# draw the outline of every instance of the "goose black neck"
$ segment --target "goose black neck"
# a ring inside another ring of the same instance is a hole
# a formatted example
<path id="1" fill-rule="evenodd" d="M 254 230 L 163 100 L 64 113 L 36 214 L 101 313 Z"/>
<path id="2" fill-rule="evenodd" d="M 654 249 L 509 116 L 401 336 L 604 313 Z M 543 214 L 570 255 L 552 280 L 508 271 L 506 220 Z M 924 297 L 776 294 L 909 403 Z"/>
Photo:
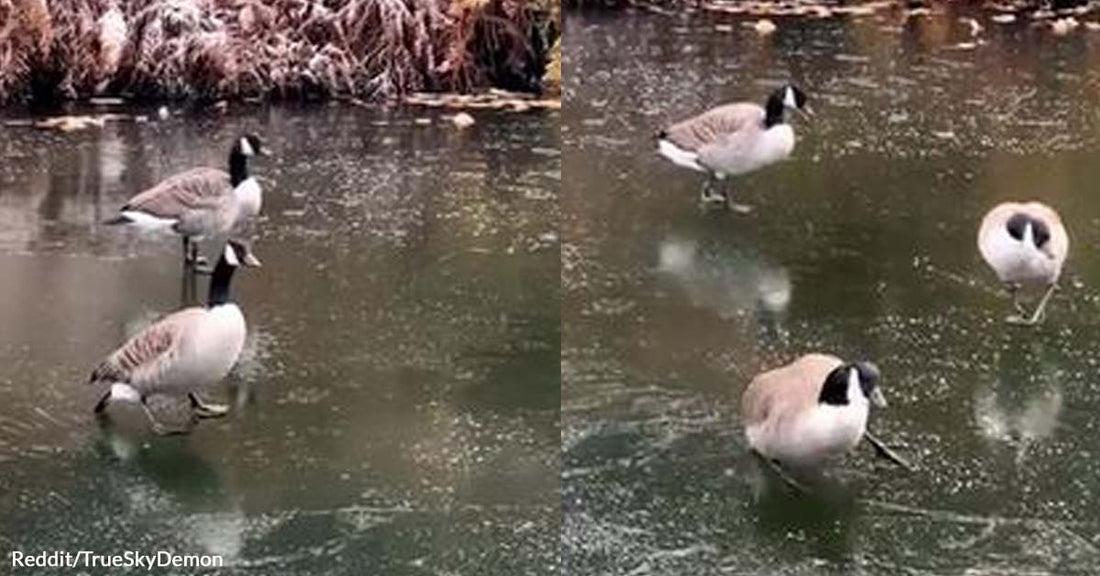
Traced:
<path id="1" fill-rule="evenodd" d="M 822 386 L 818 401 L 821 404 L 836 406 L 843 406 L 848 404 L 848 385 L 849 365 L 842 365 L 830 372 Z"/>
<path id="2" fill-rule="evenodd" d="M 230 286 L 232 277 L 237 267 L 228 264 L 224 256 L 219 259 L 211 276 L 208 298 L 208 307 L 212 308 L 216 306 L 224 304 L 230 301 Z"/>
<path id="3" fill-rule="evenodd" d="M 764 123 L 765 128 L 769 128 L 784 123 L 784 116 L 785 106 L 783 102 L 783 97 L 778 93 L 773 93 L 767 100 L 765 108 L 766 113 Z"/>
<path id="4" fill-rule="evenodd" d="M 234 188 L 243 182 L 249 177 L 248 168 L 248 161 L 247 156 L 238 149 L 234 148 L 229 157 L 229 163 L 231 183 Z"/>

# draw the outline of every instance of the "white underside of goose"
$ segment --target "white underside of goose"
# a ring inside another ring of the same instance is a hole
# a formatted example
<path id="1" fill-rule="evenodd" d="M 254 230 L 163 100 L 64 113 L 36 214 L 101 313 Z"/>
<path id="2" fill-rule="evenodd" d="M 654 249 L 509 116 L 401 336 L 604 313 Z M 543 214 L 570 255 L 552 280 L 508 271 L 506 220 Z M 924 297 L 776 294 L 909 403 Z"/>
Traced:
<path id="1" fill-rule="evenodd" d="M 793 128 L 787 124 L 779 124 L 769 128 L 751 132 L 741 132 L 727 136 L 725 139 L 703 147 L 699 151 L 699 164 L 718 175 L 727 175 L 734 176 L 748 173 L 785 159 L 792 153 L 795 143 Z"/>
<path id="2" fill-rule="evenodd" d="M 135 370 L 134 378 L 128 383 L 112 383 L 109 401 L 140 402 L 143 395 L 156 394 L 181 395 L 197 392 L 225 378 L 237 361 L 243 348 L 247 332 L 245 320 L 238 306 L 232 303 L 226 303 L 203 311 L 180 339 L 174 349 L 163 356 L 147 359 L 147 365 Z"/>
<path id="3" fill-rule="evenodd" d="M 698 163 L 698 154 L 693 152 L 682 149 L 670 141 L 663 139 L 659 141 L 659 153 L 663 156 L 679 166 L 702 172 L 708 172 L 708 170 Z"/>
<path id="4" fill-rule="evenodd" d="M 258 215 L 262 206 L 262 190 L 257 180 L 253 177 L 249 177 L 240 183 L 234 190 L 237 199 L 237 203 L 240 210 L 240 216 L 245 217 L 254 217 Z"/>
<path id="5" fill-rule="evenodd" d="M 711 173 L 720 179 L 729 176 L 735 176 L 754 171 L 768 165 L 788 158 L 793 151 L 795 144 L 795 137 L 792 127 L 784 123 L 772 126 L 771 128 L 740 132 L 721 136 L 716 142 L 703 146 L 696 152 L 686 150 L 665 139 L 659 141 L 659 153 L 677 165 L 697 171 Z"/>
<path id="6" fill-rule="evenodd" d="M 171 394 L 183 394 L 200 390 L 225 378 L 236 362 L 243 348 L 246 335 L 245 320 L 238 306 L 230 303 L 217 306 L 206 311 L 201 321 L 191 328 L 189 336 L 182 341 L 174 362 L 158 375 L 155 381 L 147 382 L 142 388 L 152 392 Z"/>
<path id="7" fill-rule="evenodd" d="M 752 447 L 765 456 L 791 466 L 815 466 L 849 452 L 859 441 L 865 432 L 868 415 L 868 404 L 837 406 L 819 405 L 795 423 L 790 423 L 786 426 L 771 426 L 767 423 L 747 428 L 746 434 Z"/>
<path id="8" fill-rule="evenodd" d="M 798 467 L 815 467 L 852 450 L 864 435 L 869 414 L 869 402 L 860 390 L 860 383 L 854 371 L 849 378 L 847 395 L 848 403 L 843 405 L 817 403 L 804 411 L 792 414 L 780 414 L 746 428 L 746 437 L 751 447 L 767 458 L 777 460 L 786 465 Z"/>
<path id="9" fill-rule="evenodd" d="M 140 403 L 141 399 L 140 393 L 134 388 L 128 384 L 122 383 L 113 383 L 110 388 L 110 400 L 133 403 Z"/>
<path id="10" fill-rule="evenodd" d="M 141 211 L 133 210 L 128 210 L 120 213 L 121 216 L 129 221 L 128 225 L 143 231 L 171 231 L 171 228 L 177 224 L 179 220 L 172 218 L 161 218 Z"/>
<path id="11" fill-rule="evenodd" d="M 1006 228 L 1002 227 L 1000 231 L 989 236 L 987 242 L 983 243 L 980 247 L 983 256 L 1002 282 L 1028 285 L 1035 284 L 1048 284 L 1056 281 L 1059 273 L 1058 264 L 1055 260 L 1040 250 L 1031 246 L 1029 242 L 1021 242 L 1010 236 Z"/>

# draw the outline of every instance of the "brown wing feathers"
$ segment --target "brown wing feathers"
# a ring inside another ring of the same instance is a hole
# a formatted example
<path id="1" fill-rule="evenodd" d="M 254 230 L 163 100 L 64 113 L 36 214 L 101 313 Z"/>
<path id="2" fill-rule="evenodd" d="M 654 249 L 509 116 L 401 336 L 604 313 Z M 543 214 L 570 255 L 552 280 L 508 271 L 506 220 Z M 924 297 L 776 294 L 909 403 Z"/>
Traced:
<path id="1" fill-rule="evenodd" d="M 718 107 L 702 114 L 675 124 L 660 132 L 659 136 L 668 140 L 682 149 L 694 151 L 704 146 L 715 142 L 724 135 L 736 133 L 762 114 L 757 107 L 751 104 L 737 103 Z"/>
<path id="2" fill-rule="evenodd" d="M 137 370 L 158 358 L 171 349 L 178 335 L 178 331 L 172 329 L 171 325 L 162 321 L 139 332 L 94 369 L 88 383 L 129 383 Z"/>
<path id="3" fill-rule="evenodd" d="M 170 218 L 177 217 L 186 211 L 215 205 L 221 196 L 232 190 L 229 175 L 223 171 L 209 168 L 196 168 L 171 177 L 157 185 L 139 194 L 128 201 L 122 210 L 137 210 L 157 216 Z"/>

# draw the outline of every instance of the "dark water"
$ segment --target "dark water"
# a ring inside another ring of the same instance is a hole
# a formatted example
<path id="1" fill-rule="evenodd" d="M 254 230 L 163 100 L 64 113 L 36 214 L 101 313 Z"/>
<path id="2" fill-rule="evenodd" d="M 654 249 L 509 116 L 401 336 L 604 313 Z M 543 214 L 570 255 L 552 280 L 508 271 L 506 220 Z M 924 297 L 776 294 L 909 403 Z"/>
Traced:
<path id="1" fill-rule="evenodd" d="M 977 46 L 956 13 L 908 20 L 898 14 L 818 21 L 780 20 L 778 32 L 763 39 L 737 19 L 636 12 L 616 15 L 572 14 L 567 26 L 562 251 L 563 313 L 563 572 L 568 574 L 667 575 L 758 574 L 1079 575 L 1100 573 L 1100 260 L 1095 249 L 1100 241 L 1100 121 L 1100 34 L 1082 29 L 1062 39 L 1026 22 L 1006 27 L 988 22 Z M 794 496 L 763 474 L 746 452 L 737 415 L 738 396 L 752 375 L 811 351 L 874 359 L 883 371 L 890 409 L 874 414 L 870 427 L 919 467 L 913 474 L 889 465 L 864 447 L 836 466 L 813 497 Z M 799 142 L 790 161 L 731 182 L 738 201 L 756 206 L 749 217 L 702 209 L 696 204 L 702 179 L 657 158 L 652 134 L 661 126 L 727 100 L 758 99 L 788 79 L 805 87 L 819 116 L 811 125 L 794 120 Z M 974 246 L 979 221 L 992 204 L 1014 198 L 1040 198 L 1060 210 L 1073 241 L 1067 268 L 1045 324 L 1036 329 L 1011 329 L 1001 322 L 1010 305 Z"/>
<path id="2" fill-rule="evenodd" d="M 230 567 L 218 574 L 555 574 L 559 572 L 560 451 L 559 115 L 477 113 L 478 124 L 462 132 L 435 111 L 333 107 L 299 109 L 247 107 L 226 117 L 191 117 L 144 123 L 122 122 L 68 135 L 0 127 L 0 548 L 8 551 L 94 550 L 222 554 Z M 234 404 L 230 418 L 202 422 L 190 437 L 153 438 L 139 409 L 112 407 L 112 422 L 102 427 L 90 412 L 99 392 L 84 384 L 93 365 L 143 324 L 182 305 L 178 241 L 150 242 L 97 224 L 132 194 L 167 175 L 194 165 L 223 166 L 229 142 L 247 129 L 263 133 L 276 155 L 254 168 L 265 187 L 265 213 L 255 248 L 265 267 L 242 271 L 233 287 L 249 324 L 249 341 L 239 367 L 214 397 Z"/>

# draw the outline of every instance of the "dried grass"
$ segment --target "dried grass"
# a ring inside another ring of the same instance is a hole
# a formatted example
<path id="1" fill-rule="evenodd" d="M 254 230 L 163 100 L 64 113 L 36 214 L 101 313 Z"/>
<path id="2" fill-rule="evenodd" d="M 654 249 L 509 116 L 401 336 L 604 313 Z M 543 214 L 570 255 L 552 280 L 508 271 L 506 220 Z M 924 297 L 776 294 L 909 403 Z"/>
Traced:
<path id="1" fill-rule="evenodd" d="M 544 71 L 549 47 L 560 29 L 560 0 L 215 0 L 48 0 L 0 0 L 0 102 L 88 97 L 102 93 L 147 98 L 219 99 L 253 97 L 292 98 L 331 97 L 386 99 L 421 90 L 474 90 L 490 86 L 535 90 Z"/>
<path id="2" fill-rule="evenodd" d="M 559 37 L 551 53 L 551 61 L 544 79 L 544 83 L 549 93 L 557 95 L 560 95 L 561 75 L 561 42 Z"/>
<path id="3" fill-rule="evenodd" d="M 447 89 L 458 91 L 466 91 L 478 86 L 491 85 L 511 90 L 540 91 L 549 45 L 545 28 L 552 21 L 549 3 L 544 0 L 532 2 L 521 0 L 456 0 L 451 7 L 450 15 L 455 23 L 450 35 L 448 53 L 440 70 L 444 75 Z"/>

